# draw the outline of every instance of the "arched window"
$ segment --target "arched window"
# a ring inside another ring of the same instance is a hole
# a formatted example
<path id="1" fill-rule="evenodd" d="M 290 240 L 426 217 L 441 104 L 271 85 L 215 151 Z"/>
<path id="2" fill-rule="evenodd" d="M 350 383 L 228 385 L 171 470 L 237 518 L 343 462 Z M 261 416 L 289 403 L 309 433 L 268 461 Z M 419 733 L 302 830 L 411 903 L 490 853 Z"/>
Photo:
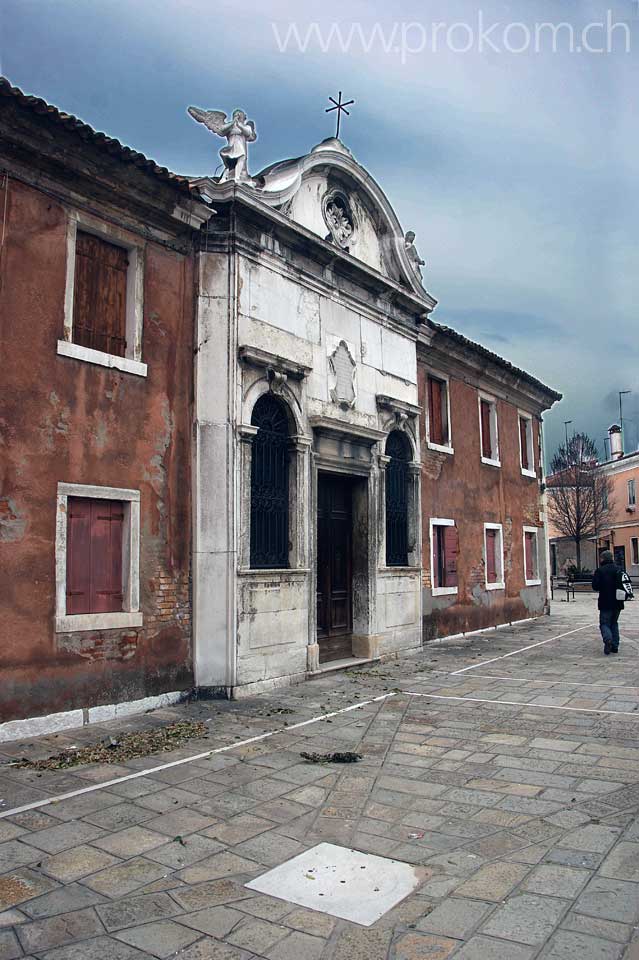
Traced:
<path id="1" fill-rule="evenodd" d="M 258 429 L 252 444 L 251 487 L 250 555 L 252 568 L 282 568 L 288 566 L 289 543 L 288 527 L 289 501 L 289 462 L 288 441 L 289 431 L 287 411 L 283 403 L 271 394 L 265 394 L 259 398 L 254 407 L 251 421 Z"/>
<path id="2" fill-rule="evenodd" d="M 407 437 L 403 432 L 396 430 L 390 433 L 387 439 L 385 451 L 390 460 L 387 465 L 385 477 L 386 511 L 386 566 L 407 566 L 408 559 L 408 465 L 412 458 L 411 447 Z"/>

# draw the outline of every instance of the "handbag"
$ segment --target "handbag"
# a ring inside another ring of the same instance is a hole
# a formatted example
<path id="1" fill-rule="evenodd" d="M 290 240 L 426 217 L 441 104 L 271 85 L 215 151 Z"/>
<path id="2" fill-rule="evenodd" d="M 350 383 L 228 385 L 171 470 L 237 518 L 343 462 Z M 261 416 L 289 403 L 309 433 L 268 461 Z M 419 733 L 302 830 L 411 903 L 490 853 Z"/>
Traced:
<path id="1" fill-rule="evenodd" d="M 616 598 L 618 602 L 624 602 L 634 600 L 634 595 L 632 583 L 628 574 L 624 570 L 621 573 L 621 587 L 616 589 Z"/>

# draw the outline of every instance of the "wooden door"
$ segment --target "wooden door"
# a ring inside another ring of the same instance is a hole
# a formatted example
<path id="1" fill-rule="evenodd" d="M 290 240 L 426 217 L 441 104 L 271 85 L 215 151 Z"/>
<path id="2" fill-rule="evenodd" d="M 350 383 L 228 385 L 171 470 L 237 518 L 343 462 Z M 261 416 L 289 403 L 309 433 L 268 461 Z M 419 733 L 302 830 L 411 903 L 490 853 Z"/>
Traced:
<path id="1" fill-rule="evenodd" d="M 336 475 L 320 474 L 318 479 L 317 542 L 317 633 L 320 650 L 320 662 L 352 656 L 351 636 L 352 632 L 352 485 L 349 479 Z"/>

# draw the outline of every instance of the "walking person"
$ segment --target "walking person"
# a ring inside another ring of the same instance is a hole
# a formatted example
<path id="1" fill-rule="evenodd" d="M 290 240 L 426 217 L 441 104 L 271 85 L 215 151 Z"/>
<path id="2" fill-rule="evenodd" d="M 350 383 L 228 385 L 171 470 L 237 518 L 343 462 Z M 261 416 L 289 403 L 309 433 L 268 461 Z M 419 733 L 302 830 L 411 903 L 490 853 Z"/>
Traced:
<path id="1" fill-rule="evenodd" d="M 624 601 L 617 598 L 625 594 L 622 579 L 623 570 L 614 562 L 612 551 L 606 550 L 601 553 L 601 562 L 594 574 L 592 580 L 592 589 L 598 592 L 599 625 L 604 646 L 605 655 L 618 653 L 620 639 L 619 634 L 618 622 L 620 613 L 624 606 Z"/>

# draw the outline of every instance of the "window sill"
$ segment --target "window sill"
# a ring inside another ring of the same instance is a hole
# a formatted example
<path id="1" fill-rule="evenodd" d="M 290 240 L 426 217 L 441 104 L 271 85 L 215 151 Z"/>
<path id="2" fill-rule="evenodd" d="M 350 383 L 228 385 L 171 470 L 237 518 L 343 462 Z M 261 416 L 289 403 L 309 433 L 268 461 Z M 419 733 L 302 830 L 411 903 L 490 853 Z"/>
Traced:
<path id="1" fill-rule="evenodd" d="M 57 355 L 65 356 L 93 364 L 115 369 L 143 377 L 147 377 L 147 365 L 142 362 L 125 357 L 121 357 L 89 348 L 64 340 L 57 340 Z"/>
<path id="2" fill-rule="evenodd" d="M 432 596 L 447 596 L 458 595 L 458 587 L 432 587 L 431 590 Z"/>
<path id="3" fill-rule="evenodd" d="M 294 567 L 287 567 L 285 568 L 238 568 L 237 572 L 237 576 L 269 579 L 278 578 L 283 578 L 304 577 L 310 573 L 310 568 Z"/>
<path id="4" fill-rule="evenodd" d="M 495 583 L 486 583 L 485 585 L 487 590 L 501 590 L 505 589 L 505 582 L 497 582 Z"/>
<path id="5" fill-rule="evenodd" d="M 487 458 L 481 455 L 481 462 L 487 465 L 499 468 L 501 467 L 501 461 L 497 459 Z"/>
<path id="6" fill-rule="evenodd" d="M 82 614 L 57 616 L 55 625 L 56 633 L 77 632 L 97 630 L 110 630 L 143 626 L 143 613 L 127 611 L 121 612 Z"/>
<path id="7" fill-rule="evenodd" d="M 427 442 L 427 447 L 432 450 L 452 455 L 454 454 L 454 448 L 448 445 L 439 444 L 432 442 L 429 439 Z"/>
<path id="8" fill-rule="evenodd" d="M 537 479 L 537 475 L 535 471 L 533 470 L 522 468 L 521 471 L 522 476 L 524 476 L 533 479 Z"/>
<path id="9" fill-rule="evenodd" d="M 525 586 L 540 586 L 542 581 L 540 580 L 542 579 L 534 579 L 530 580 L 526 579 L 525 582 Z"/>

